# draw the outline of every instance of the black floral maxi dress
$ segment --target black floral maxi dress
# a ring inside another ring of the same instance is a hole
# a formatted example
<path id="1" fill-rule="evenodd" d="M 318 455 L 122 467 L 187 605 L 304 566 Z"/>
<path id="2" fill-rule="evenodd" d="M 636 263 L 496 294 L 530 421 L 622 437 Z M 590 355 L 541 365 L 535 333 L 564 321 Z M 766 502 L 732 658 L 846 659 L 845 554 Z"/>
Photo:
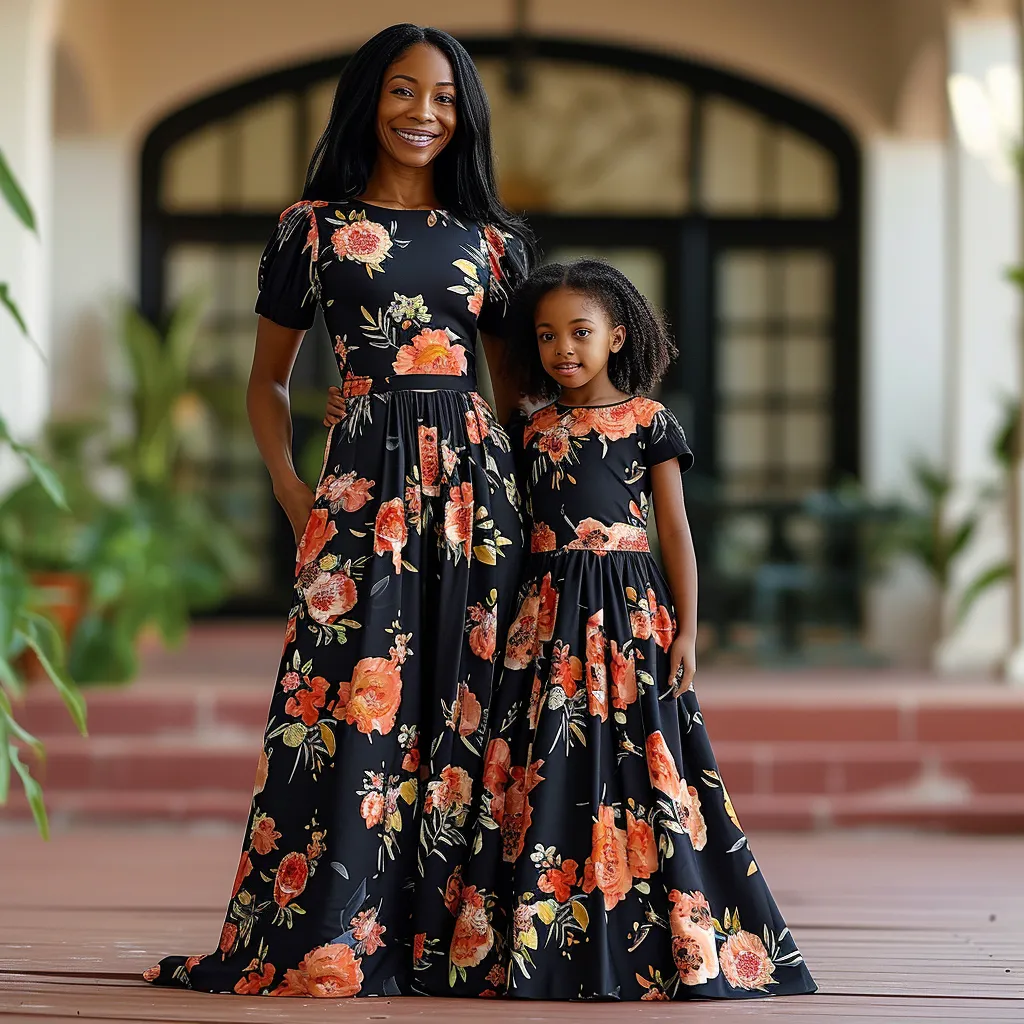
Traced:
<path id="1" fill-rule="evenodd" d="M 451 975 L 456 986 L 524 998 L 649 1000 L 746 997 L 814 992 L 813 982 L 751 852 L 716 764 L 693 688 L 677 695 L 667 672 L 675 625 L 671 594 L 649 550 L 647 531 L 651 466 L 677 458 L 685 471 L 693 461 L 682 430 L 672 414 L 654 400 L 638 397 L 615 404 L 581 409 L 549 404 L 512 432 L 527 500 L 531 553 L 504 655 L 504 669 L 492 709 L 474 857 L 449 876 L 448 900 L 475 928 L 462 928 L 453 947 Z"/>
<path id="2" fill-rule="evenodd" d="M 500 333 L 521 244 L 516 237 L 437 211 L 396 211 L 355 203 L 302 202 L 285 211 L 261 261 L 257 312 L 286 327 L 308 329 L 320 303 L 343 377 L 345 416 L 330 434 L 314 506 L 297 553 L 295 596 L 257 772 L 252 806 L 218 949 L 204 956 L 171 956 L 146 972 L 147 981 L 225 993 L 282 996 L 339 996 L 449 992 L 448 958 L 457 921 L 443 901 L 447 878 L 469 854 L 474 783 L 480 778 L 492 685 L 521 569 L 523 541 L 510 439 L 475 389 L 474 344 L 477 329 Z"/>

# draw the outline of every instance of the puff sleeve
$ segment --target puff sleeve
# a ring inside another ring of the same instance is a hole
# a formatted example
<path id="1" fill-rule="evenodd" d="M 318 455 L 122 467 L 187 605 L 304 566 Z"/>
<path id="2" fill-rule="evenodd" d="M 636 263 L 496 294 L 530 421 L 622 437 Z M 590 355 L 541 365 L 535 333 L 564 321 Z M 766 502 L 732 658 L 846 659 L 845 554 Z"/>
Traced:
<path id="1" fill-rule="evenodd" d="M 684 473 L 691 468 L 694 462 L 694 457 L 689 447 L 682 427 L 673 413 L 661 405 L 653 418 L 648 432 L 647 445 L 647 462 L 652 466 L 675 459 L 679 461 L 680 471 Z"/>
<path id="2" fill-rule="evenodd" d="M 489 264 L 489 279 L 478 318 L 478 330 L 483 333 L 500 337 L 505 337 L 506 323 L 514 293 L 528 274 L 529 260 L 525 244 L 518 236 L 488 225 L 483 228 L 483 239 Z"/>
<path id="3" fill-rule="evenodd" d="M 314 206 L 319 205 L 307 201 L 295 204 L 283 212 L 260 260 L 258 276 L 259 292 L 254 312 L 284 327 L 297 330 L 308 330 L 313 324 L 319 296 L 317 265 L 319 245 L 317 224 Z"/>

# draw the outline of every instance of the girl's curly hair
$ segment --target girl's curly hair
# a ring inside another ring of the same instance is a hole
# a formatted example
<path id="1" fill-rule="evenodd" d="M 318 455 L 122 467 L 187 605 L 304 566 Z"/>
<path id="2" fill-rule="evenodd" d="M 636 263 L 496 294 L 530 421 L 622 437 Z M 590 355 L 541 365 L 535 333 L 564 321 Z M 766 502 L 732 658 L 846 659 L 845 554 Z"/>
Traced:
<path id="1" fill-rule="evenodd" d="M 585 257 L 569 263 L 552 263 L 536 269 L 517 290 L 507 325 L 506 368 L 516 380 L 524 394 L 539 399 L 558 397 L 560 385 L 545 372 L 540 358 L 534 320 L 536 308 L 546 294 L 562 287 L 588 296 L 601 306 L 613 326 L 623 325 L 627 330 L 623 347 L 609 358 L 609 376 L 616 389 L 631 395 L 649 393 L 658 383 L 678 351 L 663 318 L 624 275 L 605 261 Z"/>

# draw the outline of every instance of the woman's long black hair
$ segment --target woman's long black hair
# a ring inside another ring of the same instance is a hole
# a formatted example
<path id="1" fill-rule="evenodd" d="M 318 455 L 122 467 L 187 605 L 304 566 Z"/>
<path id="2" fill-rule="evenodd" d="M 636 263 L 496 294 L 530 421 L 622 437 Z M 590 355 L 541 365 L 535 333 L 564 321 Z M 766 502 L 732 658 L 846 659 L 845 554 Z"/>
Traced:
<path id="1" fill-rule="evenodd" d="M 343 201 L 355 198 L 365 191 L 377 157 L 376 115 L 385 70 L 411 46 L 424 42 L 444 53 L 454 72 L 457 121 L 453 137 L 436 159 L 434 185 L 441 206 L 453 214 L 515 234 L 524 242 L 531 266 L 536 252 L 530 229 L 500 202 L 495 181 L 489 103 L 479 74 L 467 50 L 452 35 L 435 28 L 405 23 L 385 28 L 364 44 L 346 63 L 337 86 L 327 127 L 316 144 L 308 169 L 302 196 L 305 200 Z"/>

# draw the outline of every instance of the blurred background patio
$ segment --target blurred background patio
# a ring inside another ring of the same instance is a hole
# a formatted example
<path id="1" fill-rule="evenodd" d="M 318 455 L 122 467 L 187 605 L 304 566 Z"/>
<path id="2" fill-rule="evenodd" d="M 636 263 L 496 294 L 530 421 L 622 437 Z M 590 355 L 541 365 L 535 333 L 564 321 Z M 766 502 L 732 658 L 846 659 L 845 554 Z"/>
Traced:
<path id="1" fill-rule="evenodd" d="M 585 0 L 436 0 L 428 19 L 462 39 L 478 61 L 492 101 L 501 191 L 509 205 L 528 214 L 548 258 L 596 253 L 617 264 L 670 316 L 682 351 L 659 396 L 682 418 L 698 460 L 686 488 L 701 563 L 701 696 L 728 784 L 751 829 L 802 829 L 879 824 L 979 831 L 1024 831 L 1024 611 L 1018 464 L 1021 294 L 1010 270 L 1020 262 L 1020 11 L 1012 0 Z M 4 690 L 14 702 L 3 737 L 41 779 L 55 823 L 242 822 L 289 602 L 293 545 L 245 422 L 243 395 L 253 345 L 257 258 L 280 210 L 295 200 L 345 55 L 385 23 L 428 17 L 422 5 L 397 0 L 386 9 L 322 0 L 5 0 L 0 7 L 0 148 L 35 212 L 35 233 L 0 209 L 0 272 L 32 338 L 0 316 L 0 414 L 23 451 L 0 450 L 0 544 L 4 622 L 28 621 L 26 629 L 0 628 Z M 338 375 L 321 320 L 305 343 L 293 382 L 297 455 L 312 482 L 320 467 L 325 389 Z M 91 735 L 80 737 L 45 664 L 83 691 Z M 23 456 L 43 459 L 64 487 L 67 511 L 29 471 Z M 30 812 L 16 779 L 0 821 L 24 821 Z M 32 759 L 14 721 L 46 742 L 47 764 Z"/>

